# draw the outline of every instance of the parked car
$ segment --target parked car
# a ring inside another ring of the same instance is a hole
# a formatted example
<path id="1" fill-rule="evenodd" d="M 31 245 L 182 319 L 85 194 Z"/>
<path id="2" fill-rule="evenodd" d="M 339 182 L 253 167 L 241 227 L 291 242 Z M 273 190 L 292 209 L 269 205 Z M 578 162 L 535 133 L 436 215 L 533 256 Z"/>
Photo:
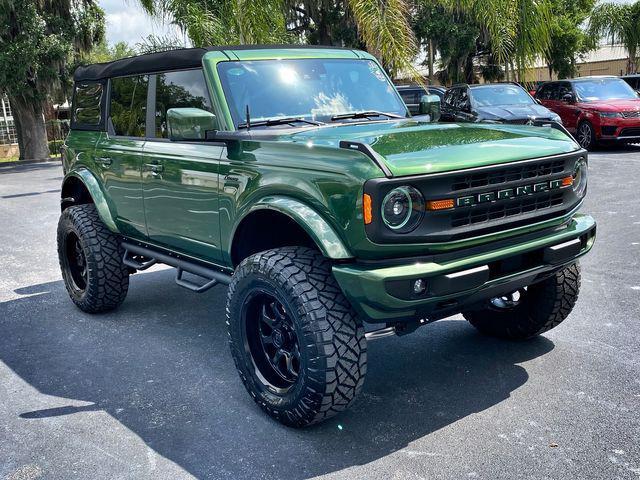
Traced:
<path id="1" fill-rule="evenodd" d="M 427 86 L 426 89 L 420 86 L 414 85 L 402 85 L 396 87 L 401 96 L 402 99 L 408 108 L 411 114 L 415 115 L 419 114 L 419 106 L 422 96 L 427 95 L 437 95 L 442 102 L 446 88 L 438 86 Z"/>
<path id="2" fill-rule="evenodd" d="M 498 123 L 523 124 L 532 124 L 537 121 L 549 121 L 560 122 L 560 117 L 535 101 L 533 97 L 521 86 L 511 83 L 497 83 L 493 84 L 469 85 L 465 84 L 455 85 L 446 91 L 441 114 L 441 121 L 458 122 L 479 122 L 486 121 Z"/>
<path id="3" fill-rule="evenodd" d="M 384 70 L 371 54 L 347 49 L 243 46 L 173 50 L 79 68 L 75 73 L 71 130 L 64 145 L 61 208 L 57 237 L 62 277 L 71 300 L 84 312 L 95 313 L 116 309 L 126 298 L 131 274 L 161 262 L 176 268 L 176 284 L 198 294 L 218 284 L 228 285 L 226 315 L 230 349 L 241 380 L 252 398 L 268 414 L 287 425 L 299 427 L 323 421 L 348 408 L 362 388 L 367 367 L 367 342 L 384 336 L 407 334 L 430 322 L 461 312 L 482 333 L 510 339 L 530 339 L 565 321 L 577 300 L 580 283 L 578 261 L 595 242 L 596 226 L 592 217 L 578 213 L 587 190 L 587 155 L 569 135 L 552 128 L 479 124 L 433 124 L 428 116 L 412 118 Z M 184 297 L 184 316 L 189 316 L 189 297 Z"/>
<path id="4" fill-rule="evenodd" d="M 636 92 L 640 92 L 640 74 L 636 74 L 634 75 L 630 75 L 622 76 L 621 78 L 631 86 Z"/>
<path id="5" fill-rule="evenodd" d="M 576 138 L 581 146 L 586 149 L 591 149 L 599 143 L 611 142 L 626 143 L 640 142 L 640 97 L 628 83 L 617 77 L 602 76 L 604 77 L 587 77 L 544 83 L 536 93 L 536 97 L 541 103 L 560 115 L 564 125 Z"/>

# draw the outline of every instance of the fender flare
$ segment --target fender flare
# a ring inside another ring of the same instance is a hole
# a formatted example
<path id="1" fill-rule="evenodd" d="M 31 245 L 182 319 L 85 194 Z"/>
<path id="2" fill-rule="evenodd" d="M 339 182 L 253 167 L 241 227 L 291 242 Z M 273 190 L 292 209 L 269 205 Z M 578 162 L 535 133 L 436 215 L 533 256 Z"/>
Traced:
<path id="1" fill-rule="evenodd" d="M 110 231 L 118 233 L 118 229 L 113 218 L 110 207 L 103 192 L 99 182 L 96 178 L 89 170 L 82 168 L 83 169 L 74 170 L 68 173 L 63 181 L 63 189 L 69 178 L 74 178 L 80 181 L 85 187 L 89 193 L 98 212 L 100 218 Z"/>
<path id="2" fill-rule="evenodd" d="M 321 251 L 323 255 L 328 258 L 337 260 L 342 259 L 351 259 L 353 256 L 335 231 L 328 222 L 311 207 L 300 201 L 289 197 L 281 196 L 270 196 L 263 198 L 254 204 L 242 217 L 236 224 L 233 232 L 232 239 L 234 239 L 238 227 L 247 216 L 259 210 L 273 210 L 283 214 L 289 217 L 304 229 Z"/>

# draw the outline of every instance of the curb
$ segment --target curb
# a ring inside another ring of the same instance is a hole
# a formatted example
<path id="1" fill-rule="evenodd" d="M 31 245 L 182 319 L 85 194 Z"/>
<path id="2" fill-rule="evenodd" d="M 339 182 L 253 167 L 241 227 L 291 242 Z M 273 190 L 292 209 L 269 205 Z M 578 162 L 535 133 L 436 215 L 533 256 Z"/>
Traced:
<path id="1" fill-rule="evenodd" d="M 0 168 L 6 167 L 10 167 L 24 165 L 39 163 L 60 162 L 61 164 L 61 157 L 49 157 L 48 159 L 32 160 L 22 160 L 7 162 L 0 162 Z"/>

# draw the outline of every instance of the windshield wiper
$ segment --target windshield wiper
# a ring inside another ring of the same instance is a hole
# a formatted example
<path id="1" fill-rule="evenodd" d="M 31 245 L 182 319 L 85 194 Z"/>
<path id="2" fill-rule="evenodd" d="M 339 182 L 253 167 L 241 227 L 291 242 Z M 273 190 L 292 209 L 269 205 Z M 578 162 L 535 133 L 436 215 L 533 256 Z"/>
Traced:
<path id="1" fill-rule="evenodd" d="M 353 112 L 335 115 L 331 117 L 331 121 L 334 121 L 344 119 L 354 119 L 367 118 L 381 116 L 385 116 L 389 118 L 406 118 L 399 115 L 385 112 L 370 110 L 372 111 Z"/>
<path id="2" fill-rule="evenodd" d="M 285 117 L 283 118 L 278 118 L 263 120 L 256 121 L 252 121 L 249 123 L 242 123 L 238 124 L 238 129 L 243 129 L 264 126 L 271 126 L 288 124 L 297 123 L 304 123 L 317 126 L 323 125 L 325 123 L 317 121 L 305 119 L 300 117 Z"/>

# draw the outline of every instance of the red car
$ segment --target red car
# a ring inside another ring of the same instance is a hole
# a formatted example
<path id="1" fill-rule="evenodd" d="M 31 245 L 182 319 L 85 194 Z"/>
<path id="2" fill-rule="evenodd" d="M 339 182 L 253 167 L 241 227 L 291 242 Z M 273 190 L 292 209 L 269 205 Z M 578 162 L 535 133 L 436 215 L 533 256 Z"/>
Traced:
<path id="1" fill-rule="evenodd" d="M 624 81 L 617 77 L 585 77 L 576 79 L 547 82 L 540 86 L 536 92 L 535 97 L 542 105 L 559 114 L 565 127 L 572 133 L 583 148 L 590 149 L 600 143 L 614 142 L 629 143 L 640 143 L 640 96 Z"/>

